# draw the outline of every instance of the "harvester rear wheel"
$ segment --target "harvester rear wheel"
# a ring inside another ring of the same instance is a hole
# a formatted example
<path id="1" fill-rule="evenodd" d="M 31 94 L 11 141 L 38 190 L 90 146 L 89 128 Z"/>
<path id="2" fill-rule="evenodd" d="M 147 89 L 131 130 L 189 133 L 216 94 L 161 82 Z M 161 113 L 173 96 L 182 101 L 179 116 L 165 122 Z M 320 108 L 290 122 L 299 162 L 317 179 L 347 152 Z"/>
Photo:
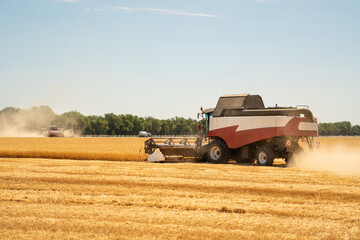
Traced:
<path id="1" fill-rule="evenodd" d="M 272 165 L 274 160 L 274 156 L 273 152 L 270 148 L 266 146 L 263 146 L 258 148 L 255 154 L 256 159 L 259 166 L 270 166 Z"/>
<path id="2" fill-rule="evenodd" d="M 208 152 L 208 160 L 213 163 L 227 163 L 229 160 L 230 156 L 230 152 L 228 148 L 225 143 L 219 140 L 215 140 L 210 143 L 210 144 Z"/>

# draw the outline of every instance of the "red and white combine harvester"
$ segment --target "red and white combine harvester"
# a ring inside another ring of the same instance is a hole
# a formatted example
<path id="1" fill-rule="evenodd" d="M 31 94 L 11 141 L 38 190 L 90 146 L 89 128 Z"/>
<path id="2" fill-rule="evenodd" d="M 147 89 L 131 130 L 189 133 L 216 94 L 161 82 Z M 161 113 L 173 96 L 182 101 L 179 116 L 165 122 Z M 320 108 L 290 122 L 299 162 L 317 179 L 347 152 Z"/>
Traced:
<path id="1" fill-rule="evenodd" d="M 46 137 L 64 137 L 63 128 L 60 128 L 55 125 L 53 125 L 48 128 L 50 129 L 43 129 L 43 135 Z"/>
<path id="2" fill-rule="evenodd" d="M 313 147 L 313 137 L 318 135 L 318 127 L 317 120 L 309 109 L 305 107 L 300 108 L 296 107 L 273 107 L 265 108 L 261 97 L 258 95 L 240 94 L 242 95 L 226 95 L 219 98 L 216 108 L 204 109 L 200 115 L 204 118 L 200 123 L 203 123 L 201 127 L 202 131 L 197 138 L 150 138 L 145 143 L 145 153 L 150 154 L 146 160 L 156 162 L 165 161 L 175 158 L 192 158 L 198 161 L 208 161 L 214 163 L 225 163 L 232 159 L 239 163 L 244 162 L 253 162 L 256 160 L 258 165 L 265 166 L 269 166 L 273 164 L 274 158 L 284 158 L 286 162 L 290 161 L 294 153 L 302 151 L 298 141 L 306 141 L 311 150 Z"/>

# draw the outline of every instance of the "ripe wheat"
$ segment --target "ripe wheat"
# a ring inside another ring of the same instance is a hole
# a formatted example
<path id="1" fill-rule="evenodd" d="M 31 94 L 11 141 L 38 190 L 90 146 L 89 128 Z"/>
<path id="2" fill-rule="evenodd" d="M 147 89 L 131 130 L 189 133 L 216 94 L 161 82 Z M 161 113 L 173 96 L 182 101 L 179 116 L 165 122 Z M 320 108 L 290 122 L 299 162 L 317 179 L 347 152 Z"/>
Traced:
<path id="1" fill-rule="evenodd" d="M 0 157 L 29 158 L 40 158 L 63 159 L 94 160 L 105 160 L 128 161 L 141 161 L 145 159 L 144 150 L 144 138 L 0 138 Z"/>

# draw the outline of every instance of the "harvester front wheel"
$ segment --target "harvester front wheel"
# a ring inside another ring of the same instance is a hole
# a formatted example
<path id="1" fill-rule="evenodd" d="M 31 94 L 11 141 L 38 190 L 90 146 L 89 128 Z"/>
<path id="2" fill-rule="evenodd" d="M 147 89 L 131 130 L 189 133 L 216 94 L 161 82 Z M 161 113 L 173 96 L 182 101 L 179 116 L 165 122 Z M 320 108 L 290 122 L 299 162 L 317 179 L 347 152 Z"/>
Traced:
<path id="1" fill-rule="evenodd" d="M 270 148 L 266 146 L 263 146 L 258 148 L 255 154 L 256 159 L 259 166 L 270 166 L 272 165 L 274 160 L 274 156 L 273 152 Z"/>
<path id="2" fill-rule="evenodd" d="M 229 160 L 230 156 L 230 152 L 228 148 L 225 143 L 219 140 L 215 140 L 210 143 L 210 144 L 208 152 L 208 160 L 213 163 L 227 163 Z"/>

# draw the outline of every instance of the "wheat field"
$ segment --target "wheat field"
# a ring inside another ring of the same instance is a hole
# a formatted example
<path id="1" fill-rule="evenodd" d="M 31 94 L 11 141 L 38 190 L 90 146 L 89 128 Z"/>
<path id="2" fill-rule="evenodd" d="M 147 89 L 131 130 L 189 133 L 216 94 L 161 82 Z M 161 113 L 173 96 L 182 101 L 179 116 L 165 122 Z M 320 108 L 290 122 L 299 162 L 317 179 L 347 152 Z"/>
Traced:
<path id="1" fill-rule="evenodd" d="M 144 138 L 89 138 L 55 138 L 33 137 L 0 137 L 0 157 L 21 158 L 38 158 L 61 159 L 90 160 L 103 160 L 126 161 L 141 161 L 145 160 L 147 156 L 144 153 Z M 326 149 L 336 146 L 340 146 L 340 147 L 360 149 L 360 137 L 321 137 L 314 140 L 321 142 L 320 143 L 321 148 Z M 306 149 L 306 143 L 301 141 L 301 145 Z M 277 161 L 276 163 L 283 164 L 283 161 Z"/>
<path id="2" fill-rule="evenodd" d="M 360 239 L 360 174 L 348 175 L 290 167 L 280 164 L 273 167 L 260 167 L 252 165 L 193 163 L 172 163 L 156 164 L 141 162 L 142 156 L 138 149 L 143 147 L 144 139 L 132 138 L 115 139 L 101 138 L 92 139 L 60 138 L 0 138 L 0 153 L 9 156 L 0 155 L 0 239 Z M 360 138 L 320 138 L 321 148 L 325 150 L 334 146 L 349 146 L 353 149 L 360 150 Z M 93 159 L 93 161 L 63 159 L 66 157 L 85 159 Z M 60 156 L 61 159 L 29 158 L 30 157 L 53 157 Z M 339 166 L 343 164 L 345 157 L 339 159 Z M 119 161 L 96 161 L 104 159 Z"/>
<path id="3" fill-rule="evenodd" d="M 0 158 L 0 212 L 0 239 L 7 239 L 241 239 L 360 239 L 360 176 L 341 176 L 323 172 L 306 171 L 293 168 L 245 166 L 230 164 L 223 165 L 187 163 L 167 164 L 155 164 L 140 162 L 92 161 Z"/>
<path id="4" fill-rule="evenodd" d="M 33 137 L 0 137 L 0 157 L 27 158 L 40 158 L 63 159 L 92 160 L 103 160 L 126 161 L 142 161 L 146 159 L 143 148 L 144 148 L 144 138 L 55 138 Z"/>

